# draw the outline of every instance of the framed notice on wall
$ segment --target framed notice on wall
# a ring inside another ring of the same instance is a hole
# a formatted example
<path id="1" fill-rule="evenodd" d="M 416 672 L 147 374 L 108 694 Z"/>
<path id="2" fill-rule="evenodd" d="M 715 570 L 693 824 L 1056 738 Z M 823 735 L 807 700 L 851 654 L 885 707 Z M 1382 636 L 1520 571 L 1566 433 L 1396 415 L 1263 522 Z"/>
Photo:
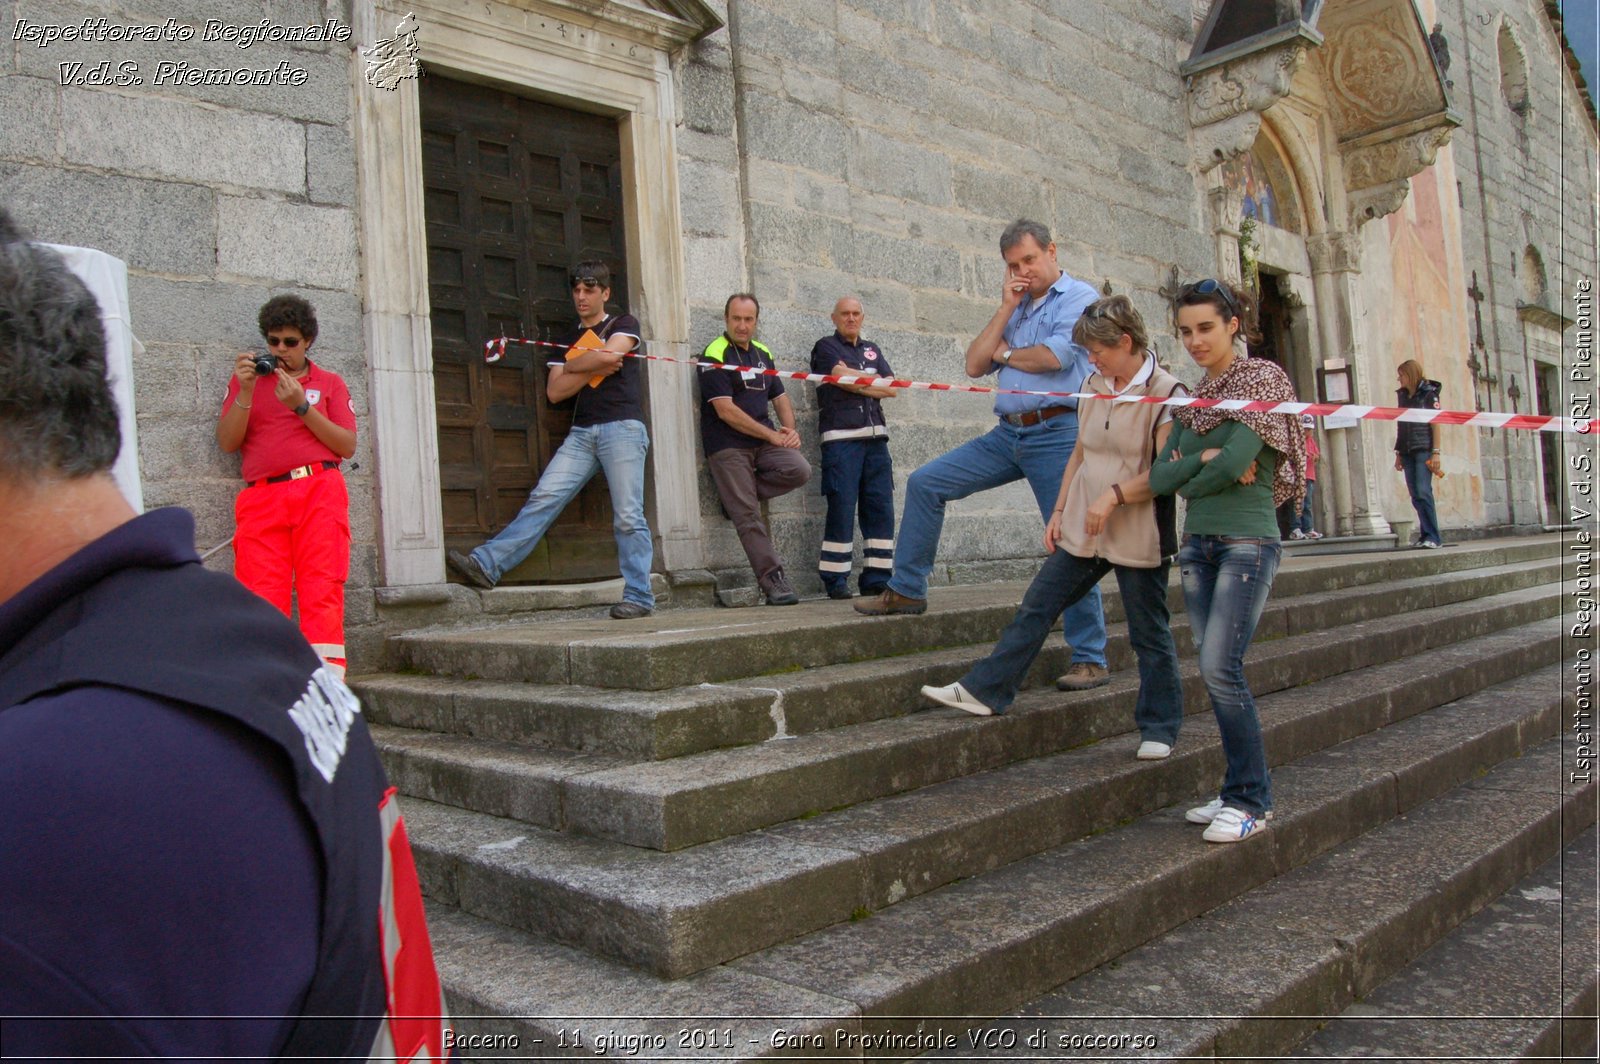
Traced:
<path id="1" fill-rule="evenodd" d="M 1344 359 L 1329 359 L 1316 369 L 1319 402 L 1333 404 L 1348 404 L 1352 402 L 1353 391 L 1350 369 Z M 1359 420 L 1352 416 L 1330 415 L 1323 418 L 1323 427 L 1328 430 L 1355 427 Z"/>

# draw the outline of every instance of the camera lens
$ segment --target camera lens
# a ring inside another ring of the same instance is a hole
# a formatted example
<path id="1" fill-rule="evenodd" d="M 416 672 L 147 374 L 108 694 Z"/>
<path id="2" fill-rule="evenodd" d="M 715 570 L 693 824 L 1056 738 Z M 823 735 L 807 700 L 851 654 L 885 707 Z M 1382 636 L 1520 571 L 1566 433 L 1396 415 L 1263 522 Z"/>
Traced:
<path id="1" fill-rule="evenodd" d="M 275 373 L 277 366 L 277 361 L 275 357 L 270 355 L 259 355 L 254 360 L 254 368 L 257 376 L 271 376 Z"/>

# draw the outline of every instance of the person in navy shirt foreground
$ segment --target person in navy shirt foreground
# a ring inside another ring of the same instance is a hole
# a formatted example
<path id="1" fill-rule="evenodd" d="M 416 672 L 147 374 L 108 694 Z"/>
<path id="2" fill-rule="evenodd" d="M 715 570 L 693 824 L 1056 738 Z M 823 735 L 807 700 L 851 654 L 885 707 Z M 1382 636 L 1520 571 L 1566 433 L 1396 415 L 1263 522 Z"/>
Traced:
<path id="1" fill-rule="evenodd" d="M 307 644 L 290 620 L 229 576 L 205 571 L 195 553 L 191 514 L 171 507 L 136 516 L 109 474 L 120 445 L 118 413 L 108 385 L 99 307 L 56 254 L 26 242 L 0 209 L 0 539 L 0 897 L 0 1027 L 7 1057 L 253 1059 L 280 1057 L 446 1059 L 449 1038 L 411 851 L 355 696 Z"/>

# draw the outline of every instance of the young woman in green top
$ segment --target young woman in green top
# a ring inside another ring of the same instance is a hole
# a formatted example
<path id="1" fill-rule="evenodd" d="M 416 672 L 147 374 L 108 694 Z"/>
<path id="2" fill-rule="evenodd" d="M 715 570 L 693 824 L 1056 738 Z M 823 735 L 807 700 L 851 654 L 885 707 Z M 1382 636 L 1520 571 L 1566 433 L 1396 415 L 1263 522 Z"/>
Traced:
<path id="1" fill-rule="evenodd" d="M 1203 837 L 1210 842 L 1239 842 L 1261 831 L 1272 810 L 1270 781 L 1257 709 L 1244 678 L 1243 658 L 1260 617 L 1282 555 L 1275 506 L 1304 495 L 1304 442 L 1297 416 L 1183 406 L 1174 416 L 1178 424 L 1150 473 L 1150 488 L 1157 494 L 1179 494 L 1188 501 L 1183 540 L 1178 557 L 1186 605 L 1201 670 L 1220 729 L 1228 770 L 1219 798 L 1186 813 L 1189 821 L 1208 825 Z M 1279 366 L 1247 354 L 1243 340 L 1253 309 L 1246 295 L 1210 278 L 1184 287 L 1178 297 L 1178 326 L 1184 347 L 1206 374 L 1195 391 L 1196 398 L 1295 401 L 1294 388 Z"/>

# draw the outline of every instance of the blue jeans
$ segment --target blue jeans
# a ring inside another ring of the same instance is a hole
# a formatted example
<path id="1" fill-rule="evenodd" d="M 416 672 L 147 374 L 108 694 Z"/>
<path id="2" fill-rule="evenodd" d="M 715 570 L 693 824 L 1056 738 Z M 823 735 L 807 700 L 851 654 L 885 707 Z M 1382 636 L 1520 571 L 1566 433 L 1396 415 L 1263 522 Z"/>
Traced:
<path id="1" fill-rule="evenodd" d="M 847 588 L 852 568 L 854 535 L 858 511 L 866 558 L 858 583 L 863 595 L 880 593 L 889 581 L 894 543 L 893 474 L 887 436 L 868 439 L 838 440 L 821 444 L 822 473 L 821 484 L 827 508 L 818 572 L 826 589 Z"/>
<path id="2" fill-rule="evenodd" d="M 1301 533 L 1310 533 L 1314 528 L 1313 509 L 1316 481 L 1307 479 L 1306 484 L 1306 492 L 1295 526 Z"/>
<path id="3" fill-rule="evenodd" d="M 924 600 L 941 533 L 946 503 L 1026 478 L 1033 492 L 1043 520 L 1047 522 L 1077 438 L 1077 416 L 1064 414 L 1028 427 L 1017 427 L 1000 420 L 994 429 L 919 468 L 909 476 L 889 588 L 906 597 Z M 1104 666 L 1106 637 L 1100 592 L 1096 587 L 1063 612 L 1063 635 L 1072 648 L 1072 663 L 1086 662 Z"/>
<path id="4" fill-rule="evenodd" d="M 1058 548 L 1045 562 L 991 654 L 968 671 L 960 682 L 969 692 L 999 714 L 1010 707 L 1056 616 L 1068 605 L 1084 597 L 1108 571 L 1115 571 L 1129 625 L 1129 638 L 1138 659 L 1140 685 L 1133 715 L 1143 739 L 1174 745 L 1184 713 L 1177 654 L 1171 633 L 1167 596 L 1168 563 L 1150 569 L 1116 566 L 1100 558 L 1080 558 Z"/>
<path id="5" fill-rule="evenodd" d="M 1420 535 L 1423 541 L 1437 543 L 1442 542 L 1439 530 L 1432 488 L 1433 474 L 1427 467 L 1427 463 L 1432 456 L 1429 452 L 1420 450 L 1400 455 L 1402 467 L 1412 504 L 1418 516 Z"/>
<path id="6" fill-rule="evenodd" d="M 645 459 L 650 444 L 644 423 L 629 419 L 573 428 L 551 459 L 520 512 L 499 534 L 470 553 L 486 573 L 496 581 L 528 556 L 559 515 L 598 471 L 604 469 L 614 512 L 613 529 L 618 548 L 620 569 L 625 583 L 624 599 L 652 609 L 655 603 L 649 577 L 654 549 L 644 510 Z"/>
<path id="7" fill-rule="evenodd" d="M 1258 713 L 1243 673 L 1243 658 L 1258 623 L 1281 558 L 1281 542 L 1268 538 L 1186 535 L 1178 556 L 1187 612 L 1198 651 L 1201 676 L 1207 688 L 1221 734 L 1228 769 L 1221 793 L 1223 803 L 1259 816 L 1272 807 L 1270 783 Z"/>

